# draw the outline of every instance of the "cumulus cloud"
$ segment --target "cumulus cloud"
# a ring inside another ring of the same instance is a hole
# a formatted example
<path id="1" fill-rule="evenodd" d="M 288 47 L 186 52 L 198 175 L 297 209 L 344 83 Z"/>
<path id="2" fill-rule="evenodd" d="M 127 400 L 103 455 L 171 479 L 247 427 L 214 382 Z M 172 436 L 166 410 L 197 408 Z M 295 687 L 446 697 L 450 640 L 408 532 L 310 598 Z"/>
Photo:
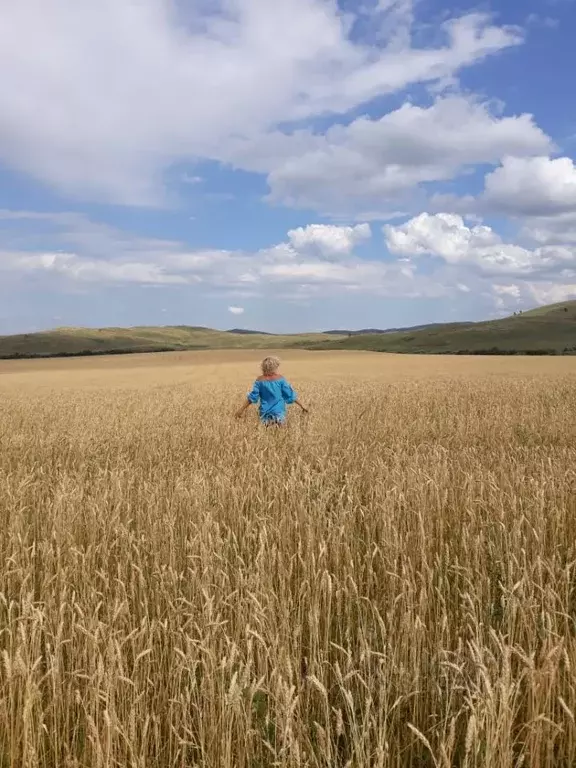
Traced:
<path id="1" fill-rule="evenodd" d="M 450 210 L 464 215 L 469 220 L 478 215 L 506 215 L 519 227 L 519 237 L 523 242 L 530 241 L 541 246 L 576 246 L 576 166 L 573 159 L 566 156 L 553 158 L 548 156 L 525 157 L 509 156 L 503 158 L 499 167 L 485 175 L 483 192 L 479 196 L 466 195 L 460 197 L 448 194 L 436 193 L 429 199 L 429 206 L 432 211 Z"/>
<path id="2" fill-rule="evenodd" d="M 0 249 L 0 271 L 26 277 L 37 274 L 68 282 L 131 283 L 153 285 L 195 286 L 204 292 L 218 291 L 230 297 L 249 297 L 274 291 L 276 295 L 298 295 L 304 293 L 364 292 L 381 295 L 433 296 L 446 293 L 446 287 L 428 279 L 421 279 L 410 264 L 361 259 L 354 252 L 354 246 L 370 236 L 370 227 L 366 225 L 347 226 L 313 225 L 290 231 L 286 241 L 253 252 L 189 249 L 181 243 L 135 237 L 108 226 L 95 223 L 78 214 L 43 214 L 3 211 L 0 216 L 21 223 L 24 232 L 30 219 L 60 229 L 59 240 L 75 249 L 57 253 Z M 229 309 L 234 314 L 243 308 L 234 304 Z"/>
<path id="3" fill-rule="evenodd" d="M 522 307 L 531 307 L 535 305 L 544 305 L 558 303 L 576 298 L 576 282 L 556 282 L 548 280 L 538 281 L 524 280 L 519 282 L 507 284 L 493 284 L 490 289 L 495 307 L 506 312 L 510 312 Z"/>
<path id="4" fill-rule="evenodd" d="M 38 272 L 84 282 L 134 283 L 139 284 L 168 285 L 183 284 L 190 281 L 183 276 L 169 273 L 162 265 L 151 263 L 123 260 L 115 261 L 90 259 L 71 253 L 58 252 L 54 253 L 6 252 L 0 251 L 0 272 L 7 271 L 28 274 Z"/>
<path id="5" fill-rule="evenodd" d="M 369 224 L 365 223 L 354 226 L 341 226 L 313 224 L 288 231 L 288 239 L 295 250 L 314 254 L 328 258 L 341 258 L 349 255 L 355 247 L 371 237 L 371 230 Z"/>
<path id="6" fill-rule="evenodd" d="M 553 159 L 543 156 L 529 158 L 507 157 L 503 159 L 501 166 L 486 176 L 485 181 L 484 202 L 490 207 L 515 216 L 536 217 L 549 217 L 576 212 L 576 168 L 572 159 L 568 157 L 560 157 Z"/>
<path id="7" fill-rule="evenodd" d="M 493 291 L 497 294 L 501 296 L 507 296 L 516 299 L 520 299 L 521 292 L 519 286 L 514 284 L 509 285 L 495 284 L 493 286 Z"/>
<path id="8" fill-rule="evenodd" d="M 495 299 L 494 303 L 499 308 L 504 308 L 513 305 L 518 305 L 521 301 L 522 292 L 520 286 L 515 284 L 492 284 L 492 291 Z"/>
<path id="9" fill-rule="evenodd" d="M 542 245 L 576 245 L 576 210 L 570 213 L 548 217 L 539 217 L 529 218 L 524 220 L 524 225 L 521 232 L 522 236 Z"/>
<path id="10" fill-rule="evenodd" d="M 529 284 L 528 289 L 533 298 L 538 304 L 543 305 L 562 302 L 569 300 L 576 299 L 576 283 L 568 284 L 544 282 L 539 284 L 537 283 Z"/>
<path id="11" fill-rule="evenodd" d="M 435 214 L 423 213 L 400 226 L 385 225 L 384 231 L 387 247 L 391 253 L 406 257 L 435 256 L 452 265 L 467 266 L 484 275 L 540 275 L 576 268 L 576 249 L 566 246 L 544 246 L 531 250 L 516 244 L 504 242 L 501 237 L 488 226 L 479 225 L 468 227 L 460 215 L 443 213 Z"/>
<path id="12" fill-rule="evenodd" d="M 390 252 L 400 256 L 429 255 L 436 255 L 451 263 L 460 263 L 469 253 L 498 244 L 500 240 L 490 227 L 479 225 L 469 228 L 460 215 L 447 213 L 433 214 L 423 213 L 411 219 L 401 226 L 385 225 L 384 230 L 387 245 Z"/>
<path id="13" fill-rule="evenodd" d="M 428 108 L 408 103 L 379 119 L 359 118 L 346 126 L 332 126 L 323 137 L 302 131 L 291 138 L 283 136 L 271 137 L 256 162 L 260 170 L 267 153 L 271 197 L 275 202 L 336 212 L 353 208 L 359 209 L 394 202 L 421 184 L 448 180 L 477 164 L 497 164 L 502 158 L 511 154 L 522 157 L 549 151 L 552 143 L 528 114 L 506 117 L 495 115 L 488 105 L 458 95 L 439 99 Z M 250 167 L 250 155 L 244 161 Z"/>
<path id="14" fill-rule="evenodd" d="M 229 0 L 213 3 L 175 3 L 170 0 L 100 0 L 22 0 L 3 4 L 0 28 L 0 71 L 10 74 L 0 81 L 0 161 L 72 195 L 94 200 L 126 204 L 156 204 L 162 201 L 164 172 L 183 159 L 235 160 L 228 153 L 238 136 L 256 140 L 281 125 L 325 115 L 343 115 L 365 103 L 417 83 L 433 83 L 453 76 L 461 70 L 522 41 L 517 29 L 494 26 L 486 15 L 470 14 L 444 22 L 433 45 L 415 46 L 411 36 L 412 4 L 406 0 L 385 1 L 367 26 L 374 40 L 371 44 L 351 35 L 355 19 L 341 13 L 335 0 L 294 0 L 278 3 L 255 0 Z M 288 165 L 271 178 L 275 196 L 300 195 Z M 371 130 L 362 123 L 352 131 L 351 147 Z M 536 135 L 525 118 L 518 129 Z"/>
<path id="15" fill-rule="evenodd" d="M 343 226 L 313 224 L 289 231 L 285 240 L 256 251 L 193 249 L 177 241 L 137 237 L 72 213 L 49 214 L 21 211 L 0 211 L 0 220 L 11 220 L 10 230 L 21 247 L 17 249 L 5 234 L 0 241 L 0 272 L 3 285 L 35 277 L 52 290 L 108 285 L 160 286 L 227 298 L 231 315 L 244 314 L 244 300 L 265 296 L 291 300 L 330 296 L 370 296 L 416 298 L 463 297 L 491 297 L 496 307 L 503 309 L 569 298 L 576 283 L 576 246 L 544 246 L 530 249 L 505 240 L 489 226 L 465 221 L 460 215 L 423 213 L 398 226 L 388 225 L 383 228 L 391 259 L 363 258 L 354 250 L 371 236 L 369 225 Z M 36 247 L 37 227 L 50 227 L 50 238 L 63 248 L 44 252 Z M 30 248 L 22 250 L 32 221 L 35 229 Z"/>
<path id="16" fill-rule="evenodd" d="M 522 225 L 521 236 L 525 239 L 531 240 L 540 245 L 563 245 L 576 244 L 576 167 L 572 158 L 566 157 L 549 158 L 545 155 L 531 158 L 508 157 L 503 159 L 501 166 L 486 176 L 484 193 L 477 199 L 460 200 L 461 209 L 481 209 L 490 212 L 504 213 Z"/>

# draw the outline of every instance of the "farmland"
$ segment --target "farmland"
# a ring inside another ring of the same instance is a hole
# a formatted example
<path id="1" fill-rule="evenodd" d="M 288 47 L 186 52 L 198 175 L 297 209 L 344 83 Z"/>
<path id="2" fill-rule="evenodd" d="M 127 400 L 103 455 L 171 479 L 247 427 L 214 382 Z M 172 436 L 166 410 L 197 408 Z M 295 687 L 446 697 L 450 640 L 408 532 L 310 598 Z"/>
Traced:
<path id="1" fill-rule="evenodd" d="M 371 767 L 565 768 L 576 764 L 576 360 L 572 357 L 428 357 L 361 352 L 280 350 L 284 371 L 312 412 L 307 418 L 291 412 L 289 429 L 271 432 L 258 427 L 254 411 L 237 423 L 232 418 L 265 352 L 241 349 L 57 360 L 0 361 L 0 656 L 0 768 L 158 768 Z"/>

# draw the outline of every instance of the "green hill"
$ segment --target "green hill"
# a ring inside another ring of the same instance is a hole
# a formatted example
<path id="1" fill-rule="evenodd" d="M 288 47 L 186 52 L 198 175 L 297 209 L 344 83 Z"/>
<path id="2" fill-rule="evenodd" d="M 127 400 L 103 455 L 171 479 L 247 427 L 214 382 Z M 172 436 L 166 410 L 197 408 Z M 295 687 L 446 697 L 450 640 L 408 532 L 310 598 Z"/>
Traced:
<path id="1" fill-rule="evenodd" d="M 296 335 L 273 335 L 258 333 L 247 334 L 197 327 L 170 326 L 162 327 L 105 328 L 101 329 L 71 328 L 58 328 L 50 331 L 6 336 L 0 336 L 0 358 L 71 356 L 103 354 L 119 354 L 166 351 L 236 348 L 271 348 L 296 347 L 314 343 L 322 338 L 322 334 Z"/>
<path id="2" fill-rule="evenodd" d="M 454 323 L 424 327 L 395 333 L 356 335 L 344 338 L 324 340 L 313 345 L 315 349 L 354 349 L 401 353 L 488 354 L 546 354 L 576 352 L 576 301 L 569 301 L 540 308 L 497 320 L 474 323 Z"/>
<path id="3" fill-rule="evenodd" d="M 89 329 L 81 328 L 59 328 L 44 332 L 6 336 L 0 336 L 0 358 L 68 356 L 143 352 L 238 348 L 254 349 L 273 348 L 303 348 L 311 350 L 367 350 L 397 353 L 467 354 L 559 354 L 576 352 L 576 300 L 539 308 L 502 319 L 475 323 L 456 323 L 436 324 L 397 331 L 369 333 L 342 331 L 340 335 L 332 333 L 277 335 L 242 330 L 220 331 L 202 327 L 182 326 Z"/>

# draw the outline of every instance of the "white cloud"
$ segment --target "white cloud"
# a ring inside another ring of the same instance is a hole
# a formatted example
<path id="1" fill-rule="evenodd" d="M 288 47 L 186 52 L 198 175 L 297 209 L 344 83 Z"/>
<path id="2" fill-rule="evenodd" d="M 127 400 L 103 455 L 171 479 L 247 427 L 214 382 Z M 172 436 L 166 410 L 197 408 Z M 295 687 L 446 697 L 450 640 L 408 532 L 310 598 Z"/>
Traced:
<path id="1" fill-rule="evenodd" d="M 495 284 L 493 286 L 493 291 L 497 294 L 501 296 L 505 296 L 510 297 L 516 299 L 520 299 L 521 292 L 519 286 L 514 284 L 509 285 Z"/>
<path id="2" fill-rule="evenodd" d="M 297 301 L 334 296 L 427 298 L 450 297 L 482 301 L 490 297 L 499 310 L 569 298 L 576 283 L 576 248 L 567 246 L 544 246 L 532 250 L 504 241 L 490 226 L 466 224 L 459 214 L 421 214 L 400 225 L 383 227 L 388 248 L 397 260 L 358 257 L 353 247 L 371 235 L 369 226 L 311 225 L 290 231 L 285 241 L 254 252 L 218 250 L 194 250 L 178 242 L 137 237 L 91 221 L 76 213 L 43 214 L 21 211 L 0 211 L 0 220 L 11 220 L 11 231 L 21 243 L 25 243 L 30 220 L 35 222 L 35 231 L 44 223 L 63 250 L 46 251 L 17 249 L 0 240 L 0 284 L 12 284 L 38 276 L 49 290 L 98 290 L 97 285 L 144 285 L 171 287 L 208 296 L 226 297 L 230 314 L 241 316 L 246 299 L 271 298 Z M 425 257 L 433 257 L 433 262 L 423 265 Z"/>
<path id="3" fill-rule="evenodd" d="M 492 290 L 495 299 L 494 303 L 499 308 L 504 308 L 513 305 L 517 305 L 521 302 L 522 292 L 520 286 L 515 284 L 492 284 Z"/>
<path id="4" fill-rule="evenodd" d="M 277 3 L 260 0 L 223 0 L 213 3 L 174 3 L 169 0 L 22 0 L 3 4 L 0 34 L 0 112 L 0 160 L 71 195 L 114 203 L 155 204 L 163 200 L 163 174 L 176 162 L 201 158 L 230 160 L 227 149 L 236 137 L 258 138 L 281 124 L 327 114 L 340 115 L 377 97 L 402 90 L 411 84 L 437 82 L 522 40 L 518 30 L 492 25 L 486 16 L 473 14 L 446 21 L 438 32 L 443 41 L 432 47 L 414 47 L 411 41 L 412 5 L 405 0 L 384 3 L 384 14 L 374 16 L 371 28 L 378 45 L 368 45 L 350 37 L 351 17 L 340 13 L 335 0 L 293 0 Z M 273 178 L 275 194 L 283 194 L 283 173 Z"/>
<path id="5" fill-rule="evenodd" d="M 347 256 L 352 252 L 356 245 L 360 244 L 371 237 L 371 230 L 369 224 L 365 223 L 354 226 L 341 226 L 313 224 L 288 231 L 288 239 L 295 250 L 319 255 L 328 258 L 339 258 Z"/>
<path id="6" fill-rule="evenodd" d="M 27 278 L 36 273 L 69 284 L 80 282 L 125 283 L 156 285 L 194 286 L 205 294 L 215 292 L 239 299 L 272 293 L 278 297 L 358 292 L 386 296 L 442 296 L 451 290 L 450 283 L 416 275 L 413 265 L 402 262 L 394 263 L 359 258 L 353 251 L 354 243 L 360 243 L 370 235 L 368 224 L 349 227 L 314 225 L 291 231 L 288 240 L 255 252 L 216 250 L 191 250 L 179 242 L 137 238 L 103 225 L 96 224 L 77 214 L 43 214 L 4 211 L 0 217 L 11 218 L 26 230 L 28 219 L 36 219 L 60 230 L 59 239 L 68 246 L 73 244 L 75 249 L 58 253 L 31 251 L 0 249 L 0 271 Z M 233 304 L 229 311 L 239 311 L 243 307 Z"/>
<path id="7" fill-rule="evenodd" d="M 576 283 L 572 284 L 564 284 L 545 283 L 541 284 L 531 284 L 527 287 L 537 304 L 543 305 L 562 302 L 567 300 L 576 299 Z"/>
<path id="8" fill-rule="evenodd" d="M 522 237 L 541 245 L 576 245 L 576 167 L 572 158 L 566 157 L 553 158 L 540 156 L 532 158 L 507 157 L 503 159 L 501 166 L 486 176 L 484 194 L 477 200 L 461 201 L 464 207 L 479 207 L 489 212 L 504 213 L 522 223 Z"/>
<path id="9" fill-rule="evenodd" d="M 479 214 L 490 215 L 506 215 L 522 226 L 520 234 L 522 240 L 529 240 L 539 245 L 576 245 L 576 167 L 572 158 L 566 156 L 554 158 L 546 156 L 525 157 L 509 156 L 503 158 L 500 166 L 485 176 L 483 193 L 477 197 L 470 195 L 459 197 L 453 195 L 436 193 L 429 200 L 430 208 L 435 211 L 450 210 L 463 214 L 468 221 Z"/>
<path id="10" fill-rule="evenodd" d="M 497 164 L 506 154 L 529 155 L 550 151 L 552 142 L 535 124 L 531 115 L 504 117 L 494 114 L 488 106 L 460 96 L 441 98 L 427 108 L 408 103 L 379 119 L 359 118 L 347 126 L 332 126 L 323 137 L 301 131 L 292 138 L 283 136 L 269 137 L 268 145 L 259 143 L 253 147 L 258 156 L 253 167 L 261 169 L 267 164 L 272 201 L 335 212 L 377 206 L 384 212 L 391 204 L 398 206 L 398 199 L 421 184 L 448 180 L 479 163 Z M 251 160 L 248 155 L 243 162 L 251 168 Z"/>
<path id="11" fill-rule="evenodd" d="M 433 214 L 423 213 L 411 219 L 402 226 L 385 225 L 384 230 L 387 246 L 392 253 L 403 256 L 430 254 L 439 256 L 449 263 L 459 263 L 470 253 L 499 243 L 499 237 L 488 226 L 478 225 L 471 228 L 465 225 L 461 216 L 447 213 Z"/>
<path id="12" fill-rule="evenodd" d="M 340 285 L 350 290 L 356 287 L 369 291 L 371 287 L 382 288 L 387 276 L 402 276 L 410 280 L 413 276 L 412 272 L 406 267 L 400 269 L 395 266 L 386 267 L 382 262 L 371 262 L 353 258 L 343 262 L 333 263 L 322 261 L 301 261 L 264 265 L 261 272 L 263 276 L 272 282 L 287 282 L 304 284 L 331 285 Z"/>
<path id="13" fill-rule="evenodd" d="M 536 305 L 544 305 L 558 303 L 576 298 L 576 283 L 558 282 L 548 280 L 538 281 L 524 280 L 519 282 L 508 284 L 493 284 L 490 289 L 493 297 L 494 305 L 501 310 L 505 310 L 509 313 L 521 307 L 532 307 Z"/>
<path id="14" fill-rule="evenodd" d="M 572 159 L 568 157 L 553 158 L 540 156 L 531 158 L 509 157 L 504 158 L 500 167 L 486 176 L 483 200 L 490 208 L 516 216 L 547 217 L 576 212 L 576 168 Z"/>
<path id="15" fill-rule="evenodd" d="M 576 245 L 576 210 L 566 214 L 549 217 L 535 217 L 526 219 L 522 231 L 522 235 L 541 245 Z"/>
<path id="16" fill-rule="evenodd" d="M 530 275 L 556 273 L 576 267 L 576 249 L 566 246 L 544 246 L 531 250 L 515 244 L 503 242 L 500 236 L 488 226 L 467 227 L 460 215 L 443 213 L 435 214 L 423 213 L 400 226 L 386 225 L 383 229 L 388 249 L 395 255 L 409 257 L 428 255 L 437 257 L 452 265 L 466 266 L 483 275 Z"/>
<path id="17" fill-rule="evenodd" d="M 76 254 L 59 252 L 55 253 L 5 252 L 0 251 L 0 272 L 7 271 L 29 274 L 36 272 L 51 274 L 73 280 L 87 282 L 130 283 L 160 285 L 183 284 L 190 281 L 183 276 L 167 272 L 162 265 L 144 262 L 97 260 L 81 257 Z"/>

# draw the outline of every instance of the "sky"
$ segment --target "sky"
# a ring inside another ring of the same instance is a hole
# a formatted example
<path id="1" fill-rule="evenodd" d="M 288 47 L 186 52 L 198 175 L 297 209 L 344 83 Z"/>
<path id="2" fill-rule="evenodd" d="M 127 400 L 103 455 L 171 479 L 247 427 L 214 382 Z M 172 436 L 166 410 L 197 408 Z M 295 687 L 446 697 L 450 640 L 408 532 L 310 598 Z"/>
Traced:
<path id="1" fill-rule="evenodd" d="M 445 3 L 435 0 L 33 0 L 0 1 L 0 333 L 28 332 L 63 326 L 203 325 L 220 328 L 242 327 L 275 332 L 401 326 L 431 322 L 484 319 L 576 297 L 576 105 L 574 94 L 576 0 L 511 0 Z"/>

